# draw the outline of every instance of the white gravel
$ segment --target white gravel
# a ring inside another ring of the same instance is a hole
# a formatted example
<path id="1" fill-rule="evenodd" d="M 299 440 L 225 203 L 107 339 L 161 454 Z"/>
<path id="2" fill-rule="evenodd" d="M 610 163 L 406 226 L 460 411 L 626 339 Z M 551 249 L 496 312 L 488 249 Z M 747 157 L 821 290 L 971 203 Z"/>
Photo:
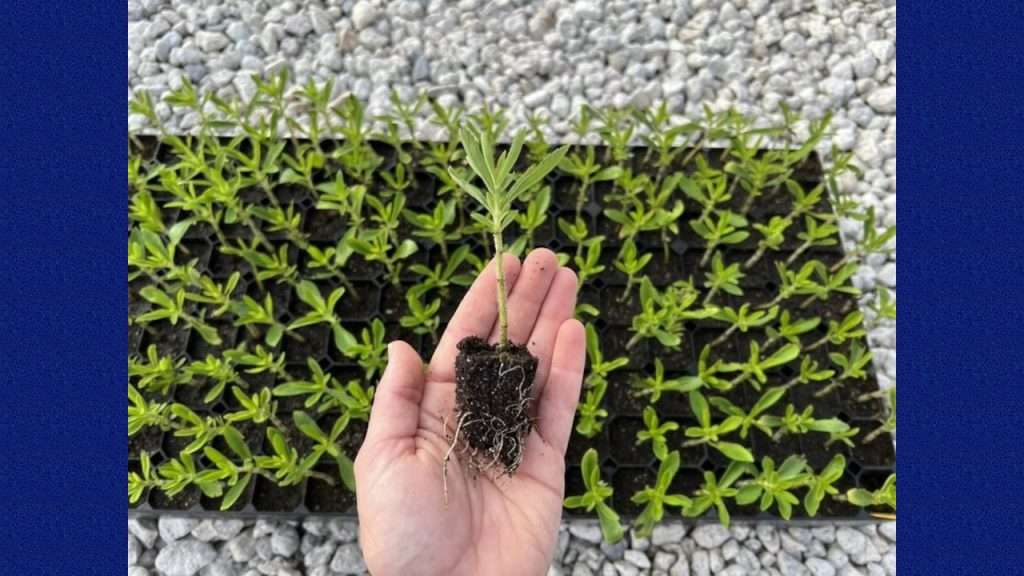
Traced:
<path id="1" fill-rule="evenodd" d="M 895 2 L 888 1 L 780 0 L 542 1 L 427 0 L 294 2 L 228 1 L 211 6 L 199 0 L 130 0 L 128 4 L 128 88 L 159 96 L 180 85 L 183 77 L 224 97 L 251 95 L 256 88 L 249 76 L 289 69 L 296 81 L 335 79 L 337 97 L 349 91 L 368 101 L 372 110 L 385 110 L 391 88 L 408 97 L 426 89 L 446 103 L 475 107 L 485 102 L 509 108 L 514 127 L 522 123 L 528 110 L 549 115 L 552 139 L 572 141 L 567 120 L 584 103 L 599 107 L 650 104 L 665 99 L 674 113 L 692 118 L 705 103 L 717 109 L 731 106 L 765 121 L 775 120 L 782 101 L 809 120 L 833 110 L 834 142 L 843 151 L 853 151 L 864 177 L 845 176 L 840 186 L 874 208 L 880 224 L 896 223 L 896 159 Z M 553 574 L 761 574 L 895 574 L 895 523 L 874 527 L 780 531 L 768 525 L 728 530 L 660 526 L 650 541 L 630 538 L 628 546 L 600 547 L 597 526 L 574 525 L 561 534 Z M 161 518 L 160 522 L 129 520 L 129 574 L 142 576 L 174 562 L 168 573 L 198 573 L 204 575 L 358 573 L 361 569 L 354 524 L 343 522 L 294 524 L 261 522 L 238 527 Z M 896 379 L 895 322 L 882 322 L 869 334 L 882 386 L 892 385 Z M 896 291 L 895 252 L 891 258 L 873 257 L 853 278 L 856 285 L 869 293 L 878 282 Z M 159 105 L 156 110 L 171 129 L 189 130 L 197 117 Z M 841 231 L 846 240 L 858 237 L 859 224 L 843 221 Z M 129 116 L 129 127 L 142 127 L 141 118 Z M 440 136 L 424 125 L 420 137 Z M 301 118 L 303 110 L 294 104 L 289 113 Z"/>

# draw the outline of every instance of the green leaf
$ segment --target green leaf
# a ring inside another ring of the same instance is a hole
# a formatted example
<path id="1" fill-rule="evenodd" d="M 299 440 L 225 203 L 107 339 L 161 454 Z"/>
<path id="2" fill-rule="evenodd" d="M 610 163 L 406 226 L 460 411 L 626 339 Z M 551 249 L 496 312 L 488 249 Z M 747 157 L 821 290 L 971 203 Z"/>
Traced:
<path id="1" fill-rule="evenodd" d="M 699 391 L 694 391 L 689 393 L 689 400 L 693 413 L 696 416 L 702 427 L 710 427 L 711 423 L 710 409 L 706 399 Z"/>
<path id="2" fill-rule="evenodd" d="M 741 445 L 729 442 L 718 442 L 711 445 L 731 460 L 739 462 L 752 463 L 754 460 L 752 453 L 747 449 Z"/>
<path id="3" fill-rule="evenodd" d="M 222 500 L 220 508 L 221 511 L 227 511 L 235 503 L 242 494 L 252 478 L 252 473 L 247 473 L 236 481 L 225 494 Z"/>
<path id="4" fill-rule="evenodd" d="M 313 439 L 319 441 L 326 440 L 326 436 L 313 419 L 308 416 L 304 411 L 293 411 L 293 420 L 296 425 L 304 434 Z"/>

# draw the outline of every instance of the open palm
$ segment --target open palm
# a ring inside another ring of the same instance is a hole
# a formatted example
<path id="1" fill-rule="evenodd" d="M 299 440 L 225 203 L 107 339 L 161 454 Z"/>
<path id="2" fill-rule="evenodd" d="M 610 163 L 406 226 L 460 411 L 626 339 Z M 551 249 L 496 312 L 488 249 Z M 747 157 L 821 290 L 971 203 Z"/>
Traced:
<path id="1" fill-rule="evenodd" d="M 447 503 L 442 468 L 452 432 L 455 385 L 454 363 L 457 343 L 469 335 L 496 339 L 496 282 L 494 262 L 478 277 L 452 318 L 425 373 L 419 355 L 403 341 L 390 344 L 388 366 L 378 387 L 365 441 L 355 461 L 362 549 L 369 568 L 376 576 L 454 574 L 544 574 L 550 563 L 559 526 L 564 488 L 564 456 L 580 391 L 585 359 L 585 331 L 573 317 L 577 285 L 575 273 L 559 266 L 553 252 L 537 249 L 521 264 L 509 255 L 503 261 L 509 290 L 509 337 L 512 342 L 525 343 L 539 362 L 534 388 L 536 423 L 526 442 L 522 464 L 513 476 L 485 474 L 475 477 L 462 469 L 454 452 L 447 468 Z"/>

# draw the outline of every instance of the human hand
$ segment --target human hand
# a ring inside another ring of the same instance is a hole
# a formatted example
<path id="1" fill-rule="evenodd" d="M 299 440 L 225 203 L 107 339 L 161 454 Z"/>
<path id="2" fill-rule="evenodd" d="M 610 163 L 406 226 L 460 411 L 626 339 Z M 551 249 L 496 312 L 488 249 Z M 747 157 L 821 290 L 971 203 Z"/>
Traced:
<path id="1" fill-rule="evenodd" d="M 505 256 L 504 266 L 509 293 L 509 337 L 512 342 L 525 343 L 539 362 L 534 387 L 536 423 L 526 440 L 522 464 L 513 476 L 472 475 L 464 471 L 454 450 L 447 466 L 447 499 L 445 503 L 442 464 L 449 447 L 455 400 L 455 360 L 458 342 L 471 335 L 497 340 L 496 273 L 493 261 L 474 283 L 456 311 L 438 345 L 425 374 L 420 356 L 404 341 L 389 344 L 388 365 L 377 388 L 366 436 L 355 462 L 361 544 L 368 569 L 377 576 L 404 575 L 493 574 L 537 575 L 546 573 L 553 555 L 564 497 L 564 458 L 579 397 L 585 361 L 585 332 L 574 317 L 577 283 L 574 271 L 560 267 L 553 252 L 541 248 L 530 253 L 522 265 L 513 256 Z"/>

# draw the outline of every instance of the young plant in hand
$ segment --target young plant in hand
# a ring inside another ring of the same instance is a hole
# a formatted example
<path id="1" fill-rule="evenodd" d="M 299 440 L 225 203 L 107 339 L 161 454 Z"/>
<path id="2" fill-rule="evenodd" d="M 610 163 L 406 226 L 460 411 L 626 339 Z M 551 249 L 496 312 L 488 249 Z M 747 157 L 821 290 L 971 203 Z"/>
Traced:
<path id="1" fill-rule="evenodd" d="M 509 150 L 496 157 L 492 131 L 463 127 L 461 138 L 467 161 L 482 185 L 482 189 L 450 171 L 451 176 L 465 192 L 484 208 L 484 213 L 473 213 L 471 217 L 489 232 L 493 240 L 497 280 L 498 326 L 498 342 L 493 346 L 476 337 L 466 338 L 458 344 L 459 353 L 456 359 L 456 434 L 464 439 L 470 467 L 484 470 L 498 465 L 505 473 L 514 474 L 522 460 L 523 440 L 530 429 L 529 404 L 538 361 L 523 345 L 510 342 L 508 335 L 507 289 L 503 261 L 505 249 L 503 234 L 516 216 L 513 204 L 535 189 L 561 161 L 567 151 L 563 146 L 521 173 L 514 172 L 525 138 L 522 132 L 515 136 Z M 490 424 L 495 417 L 504 424 L 499 428 Z M 451 447 L 459 445 L 455 437 Z"/>

